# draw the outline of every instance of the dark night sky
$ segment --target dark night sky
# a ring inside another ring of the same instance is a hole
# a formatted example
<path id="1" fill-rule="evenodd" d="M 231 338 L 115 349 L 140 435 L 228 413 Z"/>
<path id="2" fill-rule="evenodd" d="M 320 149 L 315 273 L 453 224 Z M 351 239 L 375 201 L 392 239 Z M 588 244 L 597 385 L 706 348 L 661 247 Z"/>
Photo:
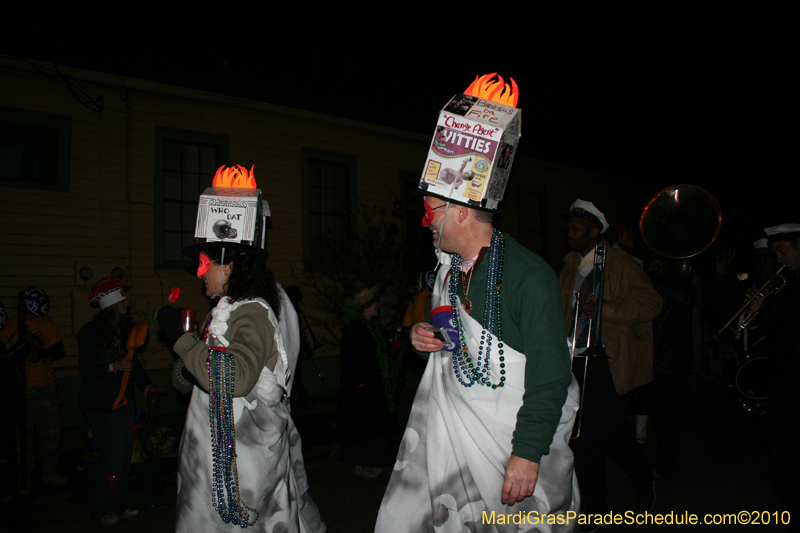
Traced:
<path id="1" fill-rule="evenodd" d="M 648 4 L 623 11 L 576 11 L 567 15 L 494 14 L 485 8 L 471 13 L 465 8 L 413 13 L 398 4 L 390 16 L 313 12 L 308 5 L 278 18 L 275 9 L 245 12 L 186 14 L 176 8 L 145 15 L 71 12 L 20 30 L 26 37 L 11 41 L 6 32 L 2 53 L 213 91 L 430 134 L 439 109 L 478 74 L 497 71 L 518 81 L 523 115 L 522 153 L 536 158 L 648 184 L 654 192 L 673 183 L 692 183 L 709 189 L 722 203 L 726 241 L 753 242 L 764 226 L 799 219 L 794 201 L 798 189 L 790 160 L 797 146 L 794 104 L 797 38 L 796 19 L 788 10 L 732 3 L 683 11 Z"/>

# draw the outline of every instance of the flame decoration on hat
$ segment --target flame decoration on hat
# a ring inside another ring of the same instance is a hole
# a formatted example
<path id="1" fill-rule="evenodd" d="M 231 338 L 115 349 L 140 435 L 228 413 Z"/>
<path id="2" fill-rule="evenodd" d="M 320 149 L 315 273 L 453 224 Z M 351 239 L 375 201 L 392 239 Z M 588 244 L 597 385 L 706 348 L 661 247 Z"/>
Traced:
<path id="1" fill-rule="evenodd" d="M 510 77 L 511 86 L 504 82 L 504 78 L 496 73 L 492 73 L 481 76 L 477 76 L 471 85 L 465 90 L 463 94 L 480 98 L 508 106 L 516 107 L 519 98 L 518 87 L 514 79 Z M 498 81 L 493 81 L 496 75 Z"/>
<path id="2" fill-rule="evenodd" d="M 217 170 L 212 183 L 212 187 L 217 188 L 229 188 L 256 189 L 257 187 L 253 172 L 254 164 L 249 171 L 244 167 L 240 165 L 236 165 L 228 168 L 224 165 Z"/>

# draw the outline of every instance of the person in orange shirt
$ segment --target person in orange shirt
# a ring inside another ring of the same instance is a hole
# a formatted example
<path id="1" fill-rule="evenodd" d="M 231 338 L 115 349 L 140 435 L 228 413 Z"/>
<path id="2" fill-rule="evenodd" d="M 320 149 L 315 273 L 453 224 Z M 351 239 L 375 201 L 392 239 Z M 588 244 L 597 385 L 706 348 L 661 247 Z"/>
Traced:
<path id="1" fill-rule="evenodd" d="M 29 353 L 32 342 L 32 336 L 28 333 L 23 335 L 23 339 L 9 346 L 0 342 L 0 525 L 10 531 L 32 530 L 42 523 L 24 513 L 20 497 L 17 441 L 17 430 L 22 428 L 24 422 L 25 404 L 24 386 L 16 369 Z M 0 301 L 0 331 L 6 326 L 7 314 L 4 305 Z"/>
<path id="2" fill-rule="evenodd" d="M 395 386 L 395 396 L 398 400 L 405 387 L 408 371 L 413 368 L 421 377 L 427 363 L 427 358 L 420 355 L 411 348 L 408 339 L 408 334 L 412 325 L 419 322 L 425 322 L 431 313 L 432 288 L 435 277 L 435 271 L 426 271 L 420 274 L 417 292 L 409 303 L 402 323 L 403 343 L 400 351 L 402 355 Z"/>
<path id="3" fill-rule="evenodd" d="M 48 315 L 50 308 L 50 298 L 42 287 L 30 286 L 19 292 L 20 310 L 25 312 L 24 318 L 25 330 L 31 334 L 33 342 L 26 363 L 27 436 L 28 452 L 28 472 L 33 471 L 38 460 L 41 467 L 42 481 L 45 485 L 64 486 L 68 481 L 57 472 L 60 445 L 61 427 L 60 408 L 57 392 L 58 384 L 54 374 L 53 362 L 62 359 L 65 353 L 63 343 L 55 323 Z M 0 340 L 7 345 L 13 345 L 20 340 L 20 321 L 18 317 L 11 317 L 0 333 Z M 23 339 L 26 332 L 22 332 Z"/>

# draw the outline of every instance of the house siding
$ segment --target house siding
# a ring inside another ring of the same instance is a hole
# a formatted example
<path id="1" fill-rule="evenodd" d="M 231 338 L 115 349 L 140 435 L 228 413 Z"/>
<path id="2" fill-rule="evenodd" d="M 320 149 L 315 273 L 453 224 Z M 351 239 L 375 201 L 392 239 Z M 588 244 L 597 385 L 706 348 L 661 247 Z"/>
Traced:
<path id="1" fill-rule="evenodd" d="M 401 175 L 422 172 L 430 138 L 423 135 L 263 103 L 62 66 L 59 71 L 87 95 L 103 97 L 102 113 L 89 109 L 75 99 L 54 73 L 45 75 L 21 60 L 0 58 L 0 94 L 3 108 L 70 118 L 69 189 L 64 191 L 0 184 L 0 194 L 5 202 L 4 217 L 14 230 L 0 233 L 1 258 L 0 297 L 14 315 L 17 293 L 26 285 L 42 285 L 52 297 L 52 313 L 64 340 L 67 357 L 55 364 L 60 378 L 77 375 L 76 332 L 94 313 L 86 301 L 92 284 L 118 266 L 124 268 L 130 284 L 131 313 L 136 321 L 152 320 L 153 312 L 166 303 L 169 290 L 176 285 L 184 290 L 179 305 L 197 310 L 199 321 L 211 307 L 190 269 L 154 268 L 156 130 L 160 128 L 227 136 L 228 164 L 255 165 L 255 177 L 272 212 L 266 239 L 270 257 L 269 264 L 282 285 L 298 284 L 303 267 L 303 150 L 329 152 L 353 158 L 357 168 L 355 197 L 359 205 L 382 207 L 405 195 Z M 505 212 L 497 222 L 513 235 L 522 215 L 513 203 L 514 183 L 532 183 L 546 193 L 546 259 L 558 269 L 564 246 L 561 217 L 575 197 L 598 198 L 613 206 L 622 193 L 632 198 L 640 193 L 608 178 L 519 156 L 506 195 Z M 149 370 L 169 369 L 174 357 L 153 331 L 142 361 Z M 336 341 L 316 332 L 327 345 L 318 355 L 337 355 Z M 78 270 L 85 265 L 93 269 L 93 277 L 85 282 L 78 278 Z M 432 125 L 436 108 L 431 108 Z"/>

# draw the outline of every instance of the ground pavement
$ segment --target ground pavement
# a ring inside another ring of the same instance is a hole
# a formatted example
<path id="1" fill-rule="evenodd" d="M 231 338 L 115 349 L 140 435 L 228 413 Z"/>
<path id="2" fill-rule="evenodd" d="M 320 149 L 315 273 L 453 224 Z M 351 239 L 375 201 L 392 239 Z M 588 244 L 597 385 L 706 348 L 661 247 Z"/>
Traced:
<path id="1" fill-rule="evenodd" d="M 701 519 L 707 513 L 738 513 L 742 511 L 766 511 L 774 524 L 774 512 L 779 511 L 771 486 L 763 420 L 740 409 L 731 393 L 727 377 L 723 376 L 715 381 L 702 383 L 686 400 L 684 458 L 680 472 L 673 479 L 657 483 L 657 500 L 653 513 L 694 513 Z M 295 406 L 295 417 L 304 439 L 307 469 L 312 493 L 332 533 L 351 533 L 372 532 L 382 496 L 388 482 L 389 471 L 372 480 L 357 479 L 351 466 L 336 461 L 335 398 L 317 398 L 312 406 Z M 23 511 L 41 522 L 38 531 L 66 532 L 106 530 L 88 520 L 88 492 L 79 471 L 82 430 L 78 430 L 71 446 L 65 446 L 60 470 L 71 482 L 63 488 L 34 487 L 33 495 L 25 499 Z M 111 528 L 118 532 L 154 533 L 174 531 L 177 457 L 172 457 L 158 461 L 155 482 L 134 484 L 129 505 L 143 509 L 140 516 Z M 604 533 L 623 531 L 651 532 L 728 531 L 782 531 L 777 526 L 739 526 L 613 525 L 600 529 Z M 623 513 L 630 508 L 633 496 L 630 486 L 621 470 L 614 464 L 610 464 L 610 505 L 613 512 Z M 407 416 L 413 391 L 401 400 L 399 411 Z M 644 445 L 646 454 L 653 459 L 656 444 L 652 438 Z M 169 420 L 161 422 L 177 426 L 176 431 L 180 431 L 181 420 Z"/>

